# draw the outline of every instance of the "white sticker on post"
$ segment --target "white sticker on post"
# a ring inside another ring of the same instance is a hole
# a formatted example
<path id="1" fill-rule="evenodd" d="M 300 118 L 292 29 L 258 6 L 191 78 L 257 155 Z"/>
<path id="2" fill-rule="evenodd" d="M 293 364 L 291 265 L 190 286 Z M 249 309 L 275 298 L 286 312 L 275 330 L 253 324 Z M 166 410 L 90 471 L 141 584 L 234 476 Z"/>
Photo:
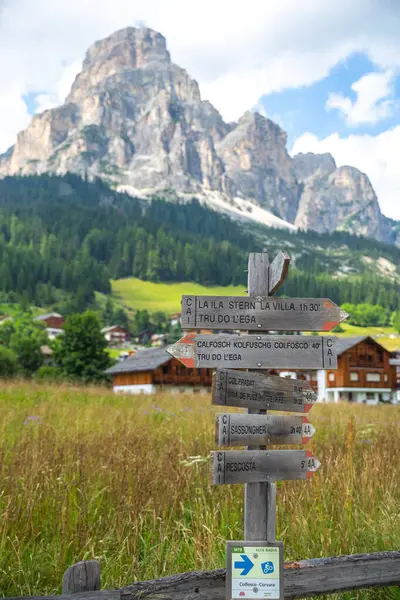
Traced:
<path id="1" fill-rule="evenodd" d="M 284 596 L 283 581 L 283 542 L 265 542 L 229 541 L 227 545 L 227 576 L 226 580 L 227 586 L 227 600 L 258 599 L 283 600 Z"/>

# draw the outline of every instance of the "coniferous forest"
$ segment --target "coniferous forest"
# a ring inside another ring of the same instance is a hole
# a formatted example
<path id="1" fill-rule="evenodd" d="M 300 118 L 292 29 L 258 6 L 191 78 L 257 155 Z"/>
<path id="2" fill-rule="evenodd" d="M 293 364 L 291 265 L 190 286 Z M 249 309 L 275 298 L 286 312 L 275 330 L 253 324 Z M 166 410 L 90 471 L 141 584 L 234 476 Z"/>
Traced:
<path id="1" fill-rule="evenodd" d="M 272 255 L 280 249 L 287 249 L 292 256 L 291 274 L 281 291 L 287 296 L 329 297 L 340 305 L 345 302 L 378 304 L 393 311 L 398 309 L 398 284 L 388 279 L 384 279 L 371 269 L 351 269 L 345 277 L 337 277 L 338 261 L 333 257 L 327 260 L 326 249 L 346 247 L 351 262 L 361 266 L 360 256 L 365 255 L 371 258 L 385 257 L 396 265 L 400 264 L 400 249 L 381 243 L 342 232 L 331 235 L 301 232 L 294 234 L 253 224 L 247 227 L 207 208 L 194 199 L 190 202 L 166 202 L 161 199 L 141 200 L 113 191 L 101 180 L 90 182 L 73 175 L 62 177 L 44 175 L 28 177 L 10 177 L 0 181 L 0 293 L 3 300 L 18 301 L 22 296 L 28 302 L 40 306 L 54 304 L 61 299 L 72 298 L 78 311 L 93 303 L 95 290 L 108 294 L 111 290 L 110 279 L 134 276 L 149 281 L 194 281 L 207 285 L 223 285 L 245 283 L 247 258 L 250 251 L 269 251 Z"/>

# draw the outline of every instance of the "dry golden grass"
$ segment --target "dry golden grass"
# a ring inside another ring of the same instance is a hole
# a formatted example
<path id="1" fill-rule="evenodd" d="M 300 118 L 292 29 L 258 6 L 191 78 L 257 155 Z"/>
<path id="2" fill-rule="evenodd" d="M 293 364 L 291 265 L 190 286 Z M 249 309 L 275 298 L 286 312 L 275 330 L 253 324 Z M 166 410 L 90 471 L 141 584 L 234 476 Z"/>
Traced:
<path id="1" fill-rule="evenodd" d="M 103 588 L 121 586 L 134 581 L 190 570 L 215 568 L 224 566 L 224 543 L 226 539 L 243 539 L 243 486 L 210 486 L 207 456 L 215 446 L 213 436 L 215 408 L 211 406 L 209 396 L 184 396 L 122 397 L 100 388 L 58 387 L 19 383 L 3 385 L 0 391 L 0 589 L 3 596 L 59 593 L 63 571 L 73 562 L 94 557 L 101 560 Z M 311 481 L 283 482 L 278 489 L 278 538 L 285 541 L 285 560 L 394 549 L 400 547 L 400 408 L 392 406 L 367 407 L 343 405 L 316 405 L 309 416 L 318 431 L 309 446 L 322 463 L 322 467 Z M 339 598 L 399 598 L 397 590 L 393 589 L 344 595 Z"/>

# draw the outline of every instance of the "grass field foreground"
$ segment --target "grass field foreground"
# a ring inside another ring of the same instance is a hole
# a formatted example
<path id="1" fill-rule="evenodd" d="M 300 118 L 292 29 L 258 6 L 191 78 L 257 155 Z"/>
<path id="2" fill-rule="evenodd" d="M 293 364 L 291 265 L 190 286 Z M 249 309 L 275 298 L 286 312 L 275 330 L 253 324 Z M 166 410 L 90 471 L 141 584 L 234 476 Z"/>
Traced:
<path id="1" fill-rule="evenodd" d="M 63 570 L 78 560 L 96 558 L 101 561 L 102 588 L 122 586 L 134 581 L 197 569 L 210 569 L 224 566 L 224 543 L 226 539 L 243 539 L 243 486 L 210 486 L 208 454 L 215 447 L 213 437 L 215 408 L 211 406 L 209 395 L 160 395 L 149 397 L 117 396 L 102 388 L 54 387 L 10 382 L 0 389 L 0 596 L 59 594 Z M 400 547 L 400 406 L 324 405 L 313 407 L 310 418 L 318 431 L 309 446 L 323 465 L 311 481 L 284 482 L 278 485 L 278 538 L 285 542 L 285 560 L 396 549 Z M 399 592 L 394 589 L 330 596 L 343 599 L 399 598 Z"/>

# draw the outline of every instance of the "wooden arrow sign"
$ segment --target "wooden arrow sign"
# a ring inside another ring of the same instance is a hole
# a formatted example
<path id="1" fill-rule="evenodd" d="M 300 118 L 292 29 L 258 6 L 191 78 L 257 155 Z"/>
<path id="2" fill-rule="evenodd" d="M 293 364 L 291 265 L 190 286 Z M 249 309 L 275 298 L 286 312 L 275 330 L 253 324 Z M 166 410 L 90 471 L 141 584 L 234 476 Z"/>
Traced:
<path id="1" fill-rule="evenodd" d="M 216 421 L 215 439 L 217 444 L 221 446 L 237 446 L 277 444 L 282 444 L 286 445 L 295 444 L 307 444 L 315 432 L 315 428 L 311 424 L 305 416 L 292 416 L 241 414 L 231 414 L 217 414 Z"/>
<path id="2" fill-rule="evenodd" d="M 263 410 L 275 410 L 293 412 L 307 413 L 317 400 L 317 395 L 312 389 L 309 383 L 305 381 L 261 374 L 252 372 L 245 372 L 226 369 L 218 369 L 213 373 L 212 396 L 212 403 L 221 406 L 231 406 Z"/>
<path id="3" fill-rule="evenodd" d="M 331 337 L 306 336 L 232 335 L 204 335 L 188 334 L 176 343 L 166 349 L 168 353 L 172 355 L 189 368 L 207 368 L 215 366 L 229 368 L 257 368 L 261 369 L 276 368 L 315 369 L 337 369 L 337 355 L 335 347 L 336 339 Z"/>
<path id="4" fill-rule="evenodd" d="M 347 318 L 348 314 L 329 299 L 292 298 L 288 299 L 267 297 L 199 296 L 193 296 L 183 295 L 182 300 L 182 309 L 181 324 L 183 329 L 194 329 L 203 328 L 224 330 L 297 331 L 329 331 Z"/>
<path id="5" fill-rule="evenodd" d="M 282 480 L 309 479 L 320 466 L 320 462 L 313 456 L 311 451 L 297 450 L 238 450 L 236 451 L 216 451 L 211 453 L 211 468 L 213 484 L 229 484 L 246 483 L 269 482 Z"/>

